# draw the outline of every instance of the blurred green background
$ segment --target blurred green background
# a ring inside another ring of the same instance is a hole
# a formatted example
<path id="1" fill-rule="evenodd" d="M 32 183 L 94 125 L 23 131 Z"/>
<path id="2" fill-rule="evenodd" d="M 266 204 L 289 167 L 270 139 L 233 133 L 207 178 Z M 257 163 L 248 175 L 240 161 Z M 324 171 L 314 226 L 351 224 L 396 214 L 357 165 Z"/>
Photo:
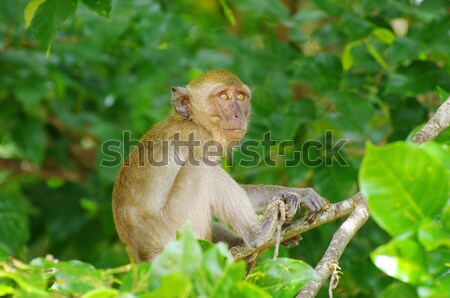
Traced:
<path id="1" fill-rule="evenodd" d="M 156 122 L 165 118 L 170 110 L 170 87 L 183 85 L 206 70 L 222 68 L 234 73 L 251 87 L 253 98 L 252 122 L 246 140 L 260 140 L 268 130 L 276 141 L 293 140 L 295 145 L 283 149 L 287 158 L 307 140 L 325 141 L 327 129 L 333 131 L 335 141 L 342 138 L 350 140 L 341 151 L 350 166 L 289 167 L 260 165 L 248 168 L 233 166 L 228 169 L 239 182 L 312 187 L 332 202 L 343 200 L 357 192 L 357 176 L 366 141 L 381 144 L 405 139 L 416 126 L 426 121 L 450 91 L 450 30 L 449 2 L 445 0 L 321 0 L 167 1 L 136 0 L 113 1 L 110 20 L 95 14 L 80 2 L 74 14 L 59 27 L 47 59 L 45 43 L 38 44 L 32 30 L 25 30 L 23 12 L 28 0 L 0 1 L 0 246 L 10 254 L 25 260 L 51 253 L 60 260 L 79 259 L 103 268 L 129 263 L 128 258 L 116 235 L 111 212 L 111 192 L 117 168 L 99 166 L 104 156 L 100 146 L 107 140 L 121 140 L 123 131 L 131 131 L 132 138 L 137 139 Z M 370 220 L 347 247 L 340 264 L 344 274 L 337 290 L 339 297 L 375 297 L 393 281 L 373 265 L 369 257 L 371 251 L 391 238 Z M 281 255 L 304 260 L 314 266 L 323 254 L 340 222 L 335 222 L 306 233 L 299 247 L 287 250 L 281 247 Z M 329 161 L 335 152 L 321 149 L 317 154 Z M 243 157 L 238 150 L 233 157 L 238 162 Z"/>

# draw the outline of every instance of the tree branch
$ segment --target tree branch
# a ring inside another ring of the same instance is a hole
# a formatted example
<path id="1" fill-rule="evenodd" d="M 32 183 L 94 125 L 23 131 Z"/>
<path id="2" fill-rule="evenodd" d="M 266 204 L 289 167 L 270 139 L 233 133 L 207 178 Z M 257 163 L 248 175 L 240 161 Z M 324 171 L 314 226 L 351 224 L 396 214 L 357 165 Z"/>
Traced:
<path id="1" fill-rule="evenodd" d="M 322 258 L 316 266 L 315 269 L 321 279 L 313 281 L 304 286 L 296 297 L 297 298 L 315 297 L 334 269 L 332 264 L 337 264 L 348 243 L 369 218 L 369 213 L 366 200 L 359 191 L 354 197 L 356 201 L 356 206 L 351 214 L 334 234 L 327 250 Z"/>
<path id="2" fill-rule="evenodd" d="M 356 205 L 355 202 L 356 196 L 334 204 L 327 204 L 325 210 L 318 214 L 313 222 L 309 223 L 303 218 L 294 222 L 284 225 L 281 234 L 281 242 L 285 241 L 289 239 L 323 224 L 349 215 L 354 209 Z M 244 244 L 232 247 L 230 250 L 236 260 L 242 259 L 258 252 L 262 251 L 275 245 L 276 241 L 273 239 L 263 245 L 255 249 Z"/>
<path id="3" fill-rule="evenodd" d="M 335 233 L 327 250 L 322 258 L 317 265 L 315 269 L 320 276 L 319 280 L 308 283 L 299 293 L 295 298 L 306 298 L 315 297 L 318 292 L 333 271 L 333 264 L 337 264 L 348 243 L 367 220 L 369 217 L 369 212 L 367 206 L 367 202 L 359 191 L 353 198 L 357 197 L 356 207 L 347 219 Z M 435 139 L 440 133 L 449 127 L 450 121 L 450 97 L 448 97 L 445 102 L 441 105 L 432 117 L 412 138 L 410 142 L 420 144 Z"/>
<path id="4" fill-rule="evenodd" d="M 411 140 L 412 143 L 421 144 L 434 139 L 442 132 L 449 127 L 450 121 L 450 97 L 448 97 L 444 103 L 438 108 L 436 112 L 428 122 L 415 134 Z"/>
<path id="5" fill-rule="evenodd" d="M 333 269 L 333 264 L 337 264 L 348 243 L 367 220 L 369 217 L 369 213 L 366 201 L 360 192 L 350 198 L 334 204 L 329 204 L 315 219 L 312 223 L 308 223 L 305 219 L 301 219 L 292 223 L 285 225 L 281 233 L 281 242 L 285 241 L 291 238 L 323 224 L 351 214 L 335 233 L 327 250 L 324 255 L 315 268 L 320 277 L 319 280 L 308 283 L 296 297 L 299 298 L 314 297 L 329 277 Z M 420 144 L 432 140 L 448 127 L 450 123 L 450 96 L 439 108 L 433 116 L 412 138 L 410 142 Z M 235 246 L 231 248 L 231 252 L 237 260 L 241 259 L 262 251 L 275 245 L 276 240 L 272 240 L 262 246 L 255 249 L 244 245 Z"/>

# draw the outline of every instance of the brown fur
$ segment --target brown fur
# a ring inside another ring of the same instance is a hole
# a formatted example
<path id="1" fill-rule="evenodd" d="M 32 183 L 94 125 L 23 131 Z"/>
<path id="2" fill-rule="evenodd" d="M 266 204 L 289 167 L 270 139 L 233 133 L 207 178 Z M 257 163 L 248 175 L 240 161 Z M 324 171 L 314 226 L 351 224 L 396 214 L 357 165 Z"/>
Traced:
<path id="1" fill-rule="evenodd" d="M 137 261 L 152 261 L 169 241 L 175 238 L 176 233 L 188 220 L 196 238 L 217 241 L 223 240 L 233 245 L 242 240 L 249 245 L 257 246 L 265 242 L 272 236 L 277 224 L 278 210 L 274 204 L 268 204 L 278 197 L 286 202 L 287 214 L 295 213 L 301 203 L 314 212 L 320 210 L 321 204 L 316 193 L 310 190 L 263 186 L 240 186 L 219 165 L 211 166 L 200 160 L 204 153 L 201 146 L 191 153 L 186 147 L 180 148 L 180 157 L 182 164 L 177 164 L 175 157 L 176 153 L 172 146 L 168 147 L 168 164 L 162 166 L 152 165 L 145 159 L 150 153 L 159 161 L 164 154 L 163 142 L 172 141 L 178 133 L 180 140 L 188 141 L 190 133 L 202 144 L 213 140 L 217 142 L 217 146 L 225 148 L 229 142 L 242 137 L 247 128 L 248 116 L 250 112 L 250 90 L 235 76 L 223 70 L 213 70 L 192 81 L 186 88 L 173 88 L 174 111 L 167 120 L 157 124 L 142 137 L 140 146 L 132 151 L 117 175 L 113 192 L 113 213 L 117 231 L 121 240 L 128 246 Z M 221 224 L 212 225 L 212 217 L 217 217 L 224 223 L 232 227 L 238 236 Z M 266 212 L 259 222 L 254 210 L 267 208 Z M 218 99 L 219 94 L 224 92 L 230 96 L 230 100 L 225 101 Z M 246 94 L 246 98 L 243 102 L 235 100 L 238 93 Z M 190 162 L 192 155 L 201 163 L 197 165 Z"/>

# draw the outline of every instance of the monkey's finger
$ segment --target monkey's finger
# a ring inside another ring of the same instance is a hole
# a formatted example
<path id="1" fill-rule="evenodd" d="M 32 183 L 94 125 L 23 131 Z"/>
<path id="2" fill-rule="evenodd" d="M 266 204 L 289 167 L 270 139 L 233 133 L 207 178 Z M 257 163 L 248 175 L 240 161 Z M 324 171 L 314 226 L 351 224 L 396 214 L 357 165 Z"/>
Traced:
<path id="1" fill-rule="evenodd" d="M 309 211 L 308 214 L 305 219 L 308 223 L 312 223 L 316 218 L 317 217 L 317 213 L 315 212 L 313 212 Z"/>
<path id="2" fill-rule="evenodd" d="M 324 204 L 322 198 L 319 196 L 318 196 L 313 199 L 313 204 L 314 204 L 317 211 L 320 211 L 322 208 Z"/>
<path id="3" fill-rule="evenodd" d="M 281 245 L 282 245 L 287 248 L 291 248 L 298 245 L 299 243 L 299 242 L 294 240 L 288 239 L 290 240 L 287 240 L 281 243 Z"/>

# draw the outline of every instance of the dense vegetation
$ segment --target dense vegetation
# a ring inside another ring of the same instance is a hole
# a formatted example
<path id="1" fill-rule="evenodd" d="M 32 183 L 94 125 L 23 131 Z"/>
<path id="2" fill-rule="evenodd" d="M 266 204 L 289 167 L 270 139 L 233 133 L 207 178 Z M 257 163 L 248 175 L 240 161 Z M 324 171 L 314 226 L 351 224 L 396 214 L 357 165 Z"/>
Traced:
<path id="1" fill-rule="evenodd" d="M 21 297 L 70 295 L 90 297 L 112 297 L 126 293 L 149 297 L 290 297 L 314 275 L 307 263 L 314 267 L 327 247 L 340 222 L 325 225 L 305 234 L 299 246 L 291 249 L 280 248 L 280 259 L 272 261 L 270 251 L 261 256 L 254 273 L 244 280 L 245 268 L 243 262 L 233 263 L 224 246 L 195 241 L 187 229 L 169 246 L 157 263 L 131 266 L 124 248 L 118 241 L 111 214 L 111 191 L 117 168 L 101 166 L 106 157 L 101 145 L 108 140 L 122 140 L 124 130 L 136 140 L 154 123 L 164 118 L 170 110 L 170 87 L 184 84 L 207 69 L 223 68 L 235 73 L 252 88 L 253 102 L 252 124 L 245 140 L 260 140 L 268 130 L 278 145 L 269 151 L 259 146 L 260 162 L 250 167 L 224 165 L 238 181 L 248 183 L 280 184 L 300 187 L 311 186 L 333 203 L 345 199 L 362 189 L 368 200 L 372 218 L 350 243 L 339 264 L 343 272 L 336 294 L 341 297 L 449 297 L 450 224 L 449 181 L 450 157 L 448 146 L 450 135 L 447 129 L 435 142 L 422 146 L 403 143 L 420 124 L 424 123 L 450 93 L 450 50 L 448 2 L 444 0 L 393 0 L 359 1 L 355 0 L 177 1 L 130 0 L 126 1 L 56 0 L 18 0 L 0 2 L 0 256 L 0 294 Z M 328 162 L 285 167 L 284 160 L 299 160 L 295 152 Z M 338 153 L 332 149 L 339 139 L 349 140 Z M 312 151 L 307 140 L 319 141 L 324 147 Z M 245 159 L 241 151 L 235 150 L 232 161 Z M 125 156 L 129 150 L 126 143 L 119 148 Z M 266 162 L 270 155 L 276 162 L 275 166 Z M 335 162 L 342 157 L 346 163 Z"/>

